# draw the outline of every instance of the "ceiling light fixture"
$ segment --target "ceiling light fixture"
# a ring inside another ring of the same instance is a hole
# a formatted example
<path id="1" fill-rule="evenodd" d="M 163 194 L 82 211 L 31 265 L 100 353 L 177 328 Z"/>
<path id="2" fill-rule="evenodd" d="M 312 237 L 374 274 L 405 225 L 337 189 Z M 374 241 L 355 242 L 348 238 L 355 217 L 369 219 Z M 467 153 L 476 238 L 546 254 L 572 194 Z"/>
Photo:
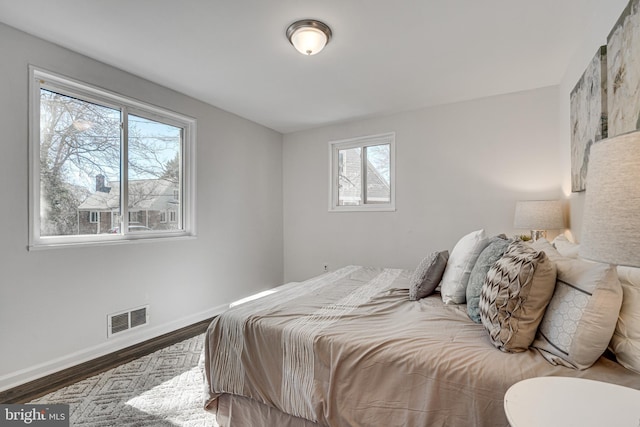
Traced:
<path id="1" fill-rule="evenodd" d="M 296 49 L 301 53 L 305 55 L 314 55 L 320 52 L 328 43 L 332 36 L 332 31 L 327 25 L 320 21 L 309 19 L 303 19 L 295 22 L 288 27 L 286 31 L 287 38 Z"/>

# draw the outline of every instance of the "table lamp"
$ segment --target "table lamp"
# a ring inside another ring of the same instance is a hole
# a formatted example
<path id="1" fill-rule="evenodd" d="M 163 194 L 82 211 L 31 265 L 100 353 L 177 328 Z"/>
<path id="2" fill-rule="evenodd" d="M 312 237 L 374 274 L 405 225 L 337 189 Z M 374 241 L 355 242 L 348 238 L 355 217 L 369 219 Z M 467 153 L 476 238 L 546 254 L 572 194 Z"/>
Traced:
<path id="1" fill-rule="evenodd" d="M 591 260 L 624 266 L 640 267 L 640 131 L 633 132 L 602 140 L 592 146 L 590 151 L 584 211 L 580 256 Z"/>
<path id="2" fill-rule="evenodd" d="M 546 230 L 564 229 L 565 227 L 562 209 L 561 202 L 557 200 L 546 200 L 542 201 L 517 201 L 514 220 L 514 228 L 531 230 L 531 237 L 533 241 L 546 236 Z"/>

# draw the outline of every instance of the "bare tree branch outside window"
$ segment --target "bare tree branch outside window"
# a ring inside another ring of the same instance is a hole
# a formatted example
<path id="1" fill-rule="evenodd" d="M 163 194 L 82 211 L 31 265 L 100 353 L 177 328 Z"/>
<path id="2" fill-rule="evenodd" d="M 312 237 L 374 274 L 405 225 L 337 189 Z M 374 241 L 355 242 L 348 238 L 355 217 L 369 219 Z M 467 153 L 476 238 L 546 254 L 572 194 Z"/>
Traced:
<path id="1" fill-rule="evenodd" d="M 103 225 L 96 228 L 82 227 L 84 216 L 82 205 L 89 203 L 92 211 L 100 211 L 106 213 L 100 216 L 112 224 L 120 219 L 119 199 L 121 178 L 121 151 L 124 146 L 128 147 L 129 207 L 140 206 L 145 208 L 147 222 L 152 225 L 154 216 L 160 217 L 159 210 L 168 209 L 162 206 L 164 194 L 159 194 L 160 189 L 173 197 L 174 187 L 179 189 L 180 177 L 181 130 L 182 129 L 129 114 L 128 142 L 123 145 L 121 126 L 123 121 L 120 110 L 90 102 L 42 88 L 40 92 L 40 235 L 45 236 L 71 235 L 104 232 L 114 227 Z M 136 185 L 133 181 L 158 180 L 157 184 Z"/>

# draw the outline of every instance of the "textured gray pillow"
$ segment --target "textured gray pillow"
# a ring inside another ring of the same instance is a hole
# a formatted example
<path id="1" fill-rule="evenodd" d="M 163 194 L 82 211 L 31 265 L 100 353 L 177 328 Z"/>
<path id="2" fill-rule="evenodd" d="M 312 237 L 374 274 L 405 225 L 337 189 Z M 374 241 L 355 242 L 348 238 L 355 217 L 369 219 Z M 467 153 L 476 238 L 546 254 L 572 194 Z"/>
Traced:
<path id="1" fill-rule="evenodd" d="M 446 266 L 449 255 L 449 251 L 445 250 L 446 251 L 434 252 L 424 258 L 413 273 L 410 279 L 409 299 L 414 301 L 427 296 L 433 292 L 440 282 Z"/>
<path id="2" fill-rule="evenodd" d="M 466 291 L 467 311 L 470 318 L 477 323 L 481 323 L 479 307 L 480 294 L 486 277 L 489 270 L 493 265 L 497 261 L 502 257 L 511 241 L 506 239 L 506 236 L 500 235 L 491 238 L 488 246 L 480 254 L 472 270 Z"/>
<path id="3" fill-rule="evenodd" d="M 505 253 L 490 269 L 482 289 L 479 306 L 482 323 L 489 334 L 491 342 L 499 349 L 506 352 L 517 352 L 526 351 L 535 338 L 538 327 L 553 293 L 556 283 L 556 266 L 543 252 L 532 249 L 530 245 L 520 242 L 515 242 L 510 244 Z"/>

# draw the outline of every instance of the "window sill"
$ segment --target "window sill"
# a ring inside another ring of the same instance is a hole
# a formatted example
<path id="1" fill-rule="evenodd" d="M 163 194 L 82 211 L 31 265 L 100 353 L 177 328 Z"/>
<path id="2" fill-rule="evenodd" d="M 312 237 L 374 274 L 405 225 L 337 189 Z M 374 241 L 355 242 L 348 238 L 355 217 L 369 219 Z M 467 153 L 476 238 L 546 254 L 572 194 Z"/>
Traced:
<path id="1" fill-rule="evenodd" d="M 37 251 L 70 248 L 80 248 L 102 246 L 107 246 L 129 244 L 161 242 L 168 242 L 186 240 L 194 240 L 198 237 L 193 234 L 180 235 L 163 237 L 127 237 L 118 239 L 101 241 L 73 242 L 47 243 L 30 244 L 27 248 L 30 251 Z"/>
<path id="2" fill-rule="evenodd" d="M 367 206 L 348 206 L 330 207 L 329 210 L 330 213 L 355 212 L 395 212 L 396 210 L 395 206 L 391 206 L 387 205 L 383 206 L 373 206 L 369 205 Z"/>

